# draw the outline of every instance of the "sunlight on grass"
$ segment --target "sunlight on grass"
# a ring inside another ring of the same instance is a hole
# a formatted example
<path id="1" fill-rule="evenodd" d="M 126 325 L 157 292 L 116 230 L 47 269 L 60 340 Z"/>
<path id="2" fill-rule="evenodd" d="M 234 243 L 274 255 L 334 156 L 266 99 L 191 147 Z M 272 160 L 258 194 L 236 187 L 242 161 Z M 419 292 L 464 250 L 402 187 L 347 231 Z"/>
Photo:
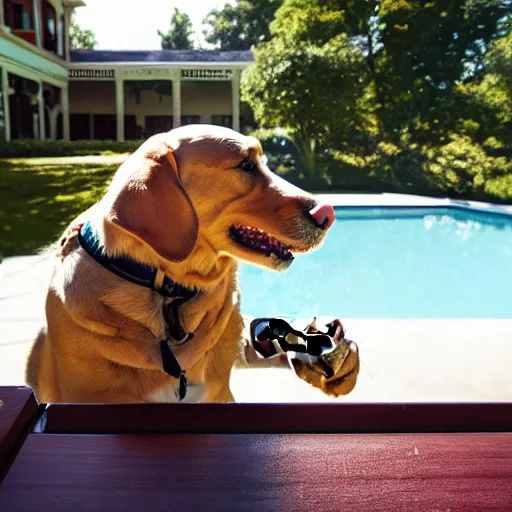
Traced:
<path id="1" fill-rule="evenodd" d="M 119 159 L 106 159 L 101 163 L 88 163 L 87 159 L 69 164 L 64 158 L 45 159 L 24 159 L 0 160 L 0 220 L 1 226 L 0 257 L 32 254 L 56 240 L 60 234 L 73 218 L 99 200 L 119 164 Z"/>

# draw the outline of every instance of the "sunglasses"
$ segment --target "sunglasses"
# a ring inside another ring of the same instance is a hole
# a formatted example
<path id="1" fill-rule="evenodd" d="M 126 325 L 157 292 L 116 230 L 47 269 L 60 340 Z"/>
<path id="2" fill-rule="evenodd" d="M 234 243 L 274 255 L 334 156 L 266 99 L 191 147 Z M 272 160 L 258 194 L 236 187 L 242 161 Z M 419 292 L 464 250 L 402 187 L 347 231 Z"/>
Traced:
<path id="1" fill-rule="evenodd" d="M 335 346 L 330 335 L 331 328 L 328 324 L 329 330 L 326 334 L 319 331 L 312 333 L 304 333 L 293 328 L 289 323 L 284 320 L 276 318 L 259 318 L 252 321 L 250 325 L 250 331 L 252 344 L 254 348 L 262 357 L 267 358 L 277 354 L 278 352 L 277 344 L 283 352 L 292 351 L 299 353 L 306 353 L 313 356 L 319 356 L 324 352 L 331 349 Z M 290 343 L 287 339 L 290 334 L 304 341 L 304 343 Z"/>

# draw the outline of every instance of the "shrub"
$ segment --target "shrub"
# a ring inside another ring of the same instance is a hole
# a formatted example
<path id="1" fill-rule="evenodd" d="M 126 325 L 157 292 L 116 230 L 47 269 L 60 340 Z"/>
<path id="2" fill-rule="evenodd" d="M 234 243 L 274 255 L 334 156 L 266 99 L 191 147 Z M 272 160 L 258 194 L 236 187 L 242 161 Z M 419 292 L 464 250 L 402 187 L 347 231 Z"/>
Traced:
<path id="1" fill-rule="evenodd" d="M 130 141 L 125 142 L 89 140 L 69 141 L 57 140 L 59 141 L 45 140 L 46 141 L 26 139 L 0 143 L 0 158 L 52 157 L 63 156 L 109 155 L 110 154 L 132 152 L 142 143 L 142 140 Z"/>
<path id="2" fill-rule="evenodd" d="M 395 192 L 428 194 L 434 192 L 433 188 L 424 175 L 422 168 L 423 157 L 414 145 L 403 144 L 399 146 L 390 142 L 380 142 L 374 146 L 374 151 L 363 154 L 358 154 L 343 152 L 332 152 L 332 163 L 328 168 L 329 179 L 333 187 L 339 189 L 364 190 L 376 192 Z"/>
<path id="3" fill-rule="evenodd" d="M 451 134 L 450 140 L 447 144 L 435 147 L 426 147 L 421 151 L 426 158 L 423 167 L 426 176 L 436 187 L 450 195 L 460 197 L 483 198 L 488 194 L 496 195 L 498 199 L 504 200 L 512 198 L 510 174 L 512 170 L 512 163 L 505 157 L 490 156 L 481 145 L 474 142 L 470 137 Z"/>
<path id="4" fill-rule="evenodd" d="M 284 130 L 276 129 L 258 129 L 249 134 L 256 138 L 261 142 L 264 152 L 268 159 L 268 167 L 277 173 L 282 174 L 287 172 L 300 170 L 300 160 L 296 146 Z"/>
<path id="5" fill-rule="evenodd" d="M 364 154 L 358 154 L 335 151 L 329 152 L 330 161 L 324 158 L 327 180 L 333 190 L 358 190 L 382 192 L 395 192 L 450 196 L 454 197 L 505 202 L 512 200 L 512 159 L 497 154 L 492 140 L 486 141 L 487 147 L 474 142 L 470 137 L 451 134 L 446 143 L 433 146 L 420 146 L 404 139 L 397 144 L 383 141 L 376 144 L 374 150 Z"/>

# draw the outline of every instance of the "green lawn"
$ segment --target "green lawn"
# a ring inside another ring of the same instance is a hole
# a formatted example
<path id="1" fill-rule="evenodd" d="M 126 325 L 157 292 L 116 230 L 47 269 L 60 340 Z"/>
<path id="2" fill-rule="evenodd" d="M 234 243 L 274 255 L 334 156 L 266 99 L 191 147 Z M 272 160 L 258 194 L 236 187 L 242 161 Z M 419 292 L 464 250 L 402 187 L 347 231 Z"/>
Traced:
<path id="1" fill-rule="evenodd" d="M 9 256 L 33 254 L 43 247 L 55 241 L 66 226 L 75 216 L 89 207 L 100 198 L 119 164 L 121 154 L 113 157 L 83 158 L 40 158 L 0 160 L 0 223 L 1 227 L 0 250 L 0 258 Z"/>

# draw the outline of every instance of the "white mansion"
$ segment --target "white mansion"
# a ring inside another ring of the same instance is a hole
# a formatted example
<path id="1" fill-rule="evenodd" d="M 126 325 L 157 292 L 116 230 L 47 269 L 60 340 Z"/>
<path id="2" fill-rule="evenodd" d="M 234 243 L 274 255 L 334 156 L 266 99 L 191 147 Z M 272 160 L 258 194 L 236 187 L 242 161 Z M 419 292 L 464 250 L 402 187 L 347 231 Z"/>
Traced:
<path id="1" fill-rule="evenodd" d="M 239 131 L 252 122 L 251 110 L 240 104 L 239 84 L 241 71 L 253 59 L 249 51 L 230 52 L 202 50 L 125 51 L 70 50 L 68 34 L 69 19 L 73 9 L 85 5 L 82 0 L 4 0 L 0 5 L 0 141 L 26 138 L 47 139 L 114 139 L 120 141 L 141 138 L 185 124 L 196 123 L 209 123 L 227 126 Z"/>

